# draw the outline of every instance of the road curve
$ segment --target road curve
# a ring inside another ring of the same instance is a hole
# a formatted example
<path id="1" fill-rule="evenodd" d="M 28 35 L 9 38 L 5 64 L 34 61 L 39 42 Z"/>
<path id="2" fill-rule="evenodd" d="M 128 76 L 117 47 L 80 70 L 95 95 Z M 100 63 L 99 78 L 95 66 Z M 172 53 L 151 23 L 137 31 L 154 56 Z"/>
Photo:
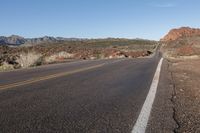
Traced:
<path id="1" fill-rule="evenodd" d="M 44 132 L 53 133 L 57 132 L 74 133 L 107 133 L 105 132 L 113 133 L 130 133 L 137 119 L 150 87 L 159 59 L 157 55 L 152 58 L 129 59 L 85 61 L 74 63 L 66 63 L 57 65 L 53 65 L 32 69 L 21 70 L 17 71 L 0 73 L 0 86 L 10 85 L 28 80 L 38 79 L 42 77 L 46 77 L 60 73 L 65 73 L 78 70 L 84 70 L 68 74 L 45 79 L 46 80 L 39 80 L 36 82 L 14 86 L 0 90 L 0 132 L 5 133 L 29 133 Z M 85 68 L 100 65 L 100 67 L 89 69 Z"/>

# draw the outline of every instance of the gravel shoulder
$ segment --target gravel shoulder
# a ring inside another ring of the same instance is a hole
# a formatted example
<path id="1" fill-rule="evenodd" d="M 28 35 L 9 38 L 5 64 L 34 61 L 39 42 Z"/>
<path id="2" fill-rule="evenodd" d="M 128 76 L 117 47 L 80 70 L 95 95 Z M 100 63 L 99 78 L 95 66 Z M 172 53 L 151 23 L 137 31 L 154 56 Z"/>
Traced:
<path id="1" fill-rule="evenodd" d="M 171 77 L 171 73 L 169 71 L 169 62 L 165 59 L 163 63 L 159 82 L 156 96 L 151 113 L 147 127 L 146 132 L 147 133 L 173 133 L 175 128 L 177 127 L 176 121 L 175 121 L 173 117 L 174 115 L 174 109 L 173 111 L 174 106 L 172 100 L 173 90 L 173 86 Z"/>
<path id="2" fill-rule="evenodd" d="M 178 125 L 178 126 L 175 130 L 175 132 L 180 133 L 190 133 L 188 132 L 195 133 L 199 133 L 200 131 L 200 80 L 200 60 L 198 59 L 191 59 L 189 60 L 171 60 L 170 67 L 169 67 L 172 74 L 172 78 L 174 86 L 174 94 L 172 98 L 172 102 L 174 103 L 174 118 Z"/>

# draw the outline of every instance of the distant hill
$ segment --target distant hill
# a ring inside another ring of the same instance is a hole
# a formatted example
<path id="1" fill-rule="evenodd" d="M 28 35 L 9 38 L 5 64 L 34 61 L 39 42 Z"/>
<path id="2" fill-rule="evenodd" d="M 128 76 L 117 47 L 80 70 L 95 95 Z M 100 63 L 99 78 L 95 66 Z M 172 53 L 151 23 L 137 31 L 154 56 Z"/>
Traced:
<path id="1" fill-rule="evenodd" d="M 106 43 L 114 41 L 115 42 L 122 42 L 126 41 L 133 40 L 139 43 L 148 42 L 151 40 L 139 39 L 132 39 L 116 38 L 112 38 L 96 39 L 90 39 L 74 38 L 68 38 L 58 37 L 54 37 L 46 36 L 38 38 L 25 38 L 17 35 L 13 35 L 8 37 L 2 36 L 0 36 L 0 45 L 9 45 L 18 46 L 22 45 L 26 46 L 27 45 L 31 46 L 41 44 L 52 44 L 63 43 L 76 41 L 78 42 L 83 41 L 91 43 L 92 42 L 99 42 Z"/>
<path id="2" fill-rule="evenodd" d="M 8 37 L 0 36 L 0 45 L 20 45 L 25 43 L 26 41 L 26 39 L 22 37 L 15 35 L 13 35 Z"/>
<path id="3" fill-rule="evenodd" d="M 56 37 L 52 37 L 46 36 L 38 38 L 25 38 L 17 35 L 13 35 L 8 37 L 2 36 L 0 36 L 0 45 L 12 45 L 16 46 L 23 45 L 34 45 L 46 43 L 55 43 L 67 41 L 74 41 L 81 40 L 83 39 L 74 38 L 70 38 Z"/>
<path id="4" fill-rule="evenodd" d="M 180 27 L 182 28 L 174 29 L 170 30 L 168 34 L 161 39 L 161 41 L 174 41 L 180 38 L 190 37 L 195 36 L 200 36 L 200 29 L 196 28 L 184 27 Z"/>

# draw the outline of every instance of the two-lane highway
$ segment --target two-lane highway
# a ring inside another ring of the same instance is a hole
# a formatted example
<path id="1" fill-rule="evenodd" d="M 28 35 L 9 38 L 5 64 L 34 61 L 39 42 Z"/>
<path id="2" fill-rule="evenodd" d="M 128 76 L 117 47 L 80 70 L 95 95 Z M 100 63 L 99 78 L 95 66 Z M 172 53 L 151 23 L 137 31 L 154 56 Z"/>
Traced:
<path id="1" fill-rule="evenodd" d="M 103 60 L 89 61 L 82 61 L 74 63 L 66 63 L 55 65 L 51 65 L 32 69 L 28 69 L 10 72 L 6 72 L 0 73 L 0 132 L 5 133 L 30 133 L 43 132 L 53 133 L 57 132 L 72 133 L 104 133 L 109 132 L 118 133 L 130 133 L 138 117 L 149 90 L 159 59 L 158 55 L 151 58 L 131 59 Z"/>

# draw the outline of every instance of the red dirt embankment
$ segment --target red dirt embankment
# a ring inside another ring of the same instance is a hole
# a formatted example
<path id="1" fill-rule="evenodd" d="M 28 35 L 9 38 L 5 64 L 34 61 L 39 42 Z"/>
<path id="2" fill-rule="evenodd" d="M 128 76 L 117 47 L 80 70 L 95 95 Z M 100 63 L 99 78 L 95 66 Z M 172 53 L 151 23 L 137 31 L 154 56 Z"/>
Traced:
<path id="1" fill-rule="evenodd" d="M 165 37 L 161 39 L 162 44 L 162 49 L 166 56 L 166 57 L 181 58 L 189 58 L 193 56 L 197 57 L 200 56 L 200 29 L 191 28 L 187 27 L 181 27 L 183 28 L 176 29 L 172 29 Z"/>
<path id="2" fill-rule="evenodd" d="M 182 37 L 188 37 L 200 35 L 200 29 L 196 28 L 184 27 L 182 27 L 178 29 L 174 29 L 170 30 L 168 34 L 161 39 L 161 41 L 173 41 L 178 39 Z"/>

